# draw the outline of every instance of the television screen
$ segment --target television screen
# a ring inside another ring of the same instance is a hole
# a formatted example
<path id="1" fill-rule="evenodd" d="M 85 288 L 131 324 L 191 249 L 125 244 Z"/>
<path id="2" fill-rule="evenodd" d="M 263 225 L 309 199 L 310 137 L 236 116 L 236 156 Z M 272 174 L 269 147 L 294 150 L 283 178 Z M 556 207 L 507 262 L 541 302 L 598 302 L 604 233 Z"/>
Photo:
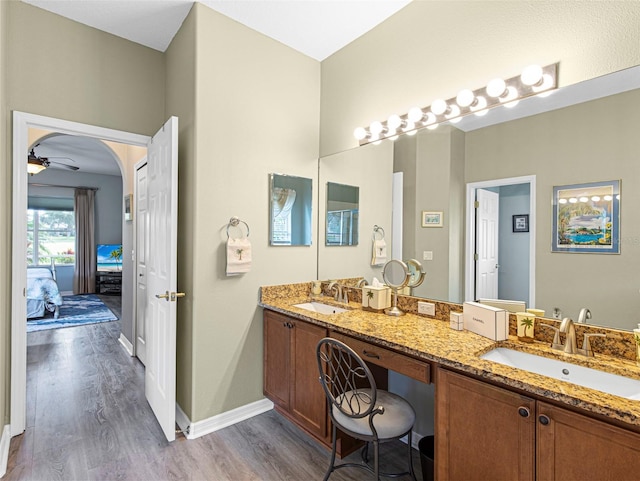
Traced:
<path id="1" fill-rule="evenodd" d="M 122 244 L 101 244 L 97 246 L 97 271 L 122 271 Z"/>

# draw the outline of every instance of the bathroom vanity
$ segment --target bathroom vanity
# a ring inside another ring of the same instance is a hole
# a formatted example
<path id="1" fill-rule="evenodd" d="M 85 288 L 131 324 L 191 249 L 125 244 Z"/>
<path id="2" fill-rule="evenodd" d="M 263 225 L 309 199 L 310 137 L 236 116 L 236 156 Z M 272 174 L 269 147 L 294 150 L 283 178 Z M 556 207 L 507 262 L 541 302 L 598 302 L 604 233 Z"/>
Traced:
<path id="1" fill-rule="evenodd" d="M 315 345 L 324 336 L 335 337 L 350 345 L 373 367 L 381 388 L 385 388 L 388 368 L 422 382 L 435 384 L 436 480 L 489 479 L 493 480 L 602 479 L 637 479 L 640 472 L 640 400 L 627 399 L 483 359 L 481 355 L 503 344 L 515 349 L 529 350 L 640 379 L 640 370 L 633 361 L 596 354 L 596 358 L 575 358 L 552 350 L 544 343 L 524 346 L 512 335 L 508 341 L 496 342 L 470 332 L 450 330 L 448 321 L 410 314 L 396 318 L 365 311 L 352 301 L 348 311 L 337 314 L 316 313 L 293 306 L 308 301 L 309 284 L 262 287 L 260 304 L 264 309 L 264 392 L 280 412 L 328 447 L 330 427 L 325 398 L 318 382 Z M 344 456 L 354 448 L 349 439 L 343 436 L 339 453 Z M 436 314 L 440 317 L 449 316 L 439 305 Z M 326 297 L 324 302 L 331 303 L 333 298 Z"/>

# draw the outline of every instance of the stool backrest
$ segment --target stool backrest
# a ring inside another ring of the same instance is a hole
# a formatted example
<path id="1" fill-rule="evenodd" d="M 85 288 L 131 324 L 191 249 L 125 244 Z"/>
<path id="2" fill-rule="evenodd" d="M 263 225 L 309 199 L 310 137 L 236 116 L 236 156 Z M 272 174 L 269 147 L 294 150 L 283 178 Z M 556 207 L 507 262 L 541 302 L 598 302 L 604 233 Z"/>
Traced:
<path id="1" fill-rule="evenodd" d="M 375 381 L 371 372 L 367 365 L 354 350 L 342 342 L 332 338 L 324 338 L 317 343 L 316 354 L 319 372 L 319 380 L 330 404 L 340 410 L 344 415 L 355 418 L 361 418 L 369 415 L 376 411 L 375 407 L 377 392 Z"/>

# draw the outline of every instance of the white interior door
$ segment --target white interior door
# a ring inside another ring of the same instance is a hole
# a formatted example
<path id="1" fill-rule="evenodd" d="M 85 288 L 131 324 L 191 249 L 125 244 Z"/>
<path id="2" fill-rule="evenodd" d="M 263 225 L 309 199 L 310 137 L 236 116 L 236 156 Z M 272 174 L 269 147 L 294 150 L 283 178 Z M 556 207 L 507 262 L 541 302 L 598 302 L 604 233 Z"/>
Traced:
<path id="1" fill-rule="evenodd" d="M 136 235 L 136 244 L 135 248 L 136 256 L 136 314 L 135 318 L 136 326 L 135 351 L 136 355 L 141 362 L 146 365 L 146 337 L 148 320 L 147 316 L 148 312 L 147 306 L 148 302 L 147 298 L 148 294 L 147 285 L 147 261 L 149 252 L 149 237 L 147 234 L 149 218 L 148 213 L 147 178 L 147 166 L 146 161 L 136 170 L 135 177 L 135 187 L 136 197 L 134 201 L 135 209 Z"/>
<path id="2" fill-rule="evenodd" d="M 147 200 L 149 249 L 146 261 L 146 275 L 148 323 L 146 334 L 145 394 L 168 441 L 175 440 L 176 333 L 177 265 L 177 152 L 178 119 L 172 116 L 148 143 L 147 182 Z"/>
<path id="3" fill-rule="evenodd" d="M 498 299 L 498 285 L 499 265 L 498 260 L 499 210 L 499 194 L 483 189 L 477 189 L 476 194 L 477 205 L 476 212 L 476 252 L 477 256 L 476 263 L 476 287 L 475 298 Z"/>

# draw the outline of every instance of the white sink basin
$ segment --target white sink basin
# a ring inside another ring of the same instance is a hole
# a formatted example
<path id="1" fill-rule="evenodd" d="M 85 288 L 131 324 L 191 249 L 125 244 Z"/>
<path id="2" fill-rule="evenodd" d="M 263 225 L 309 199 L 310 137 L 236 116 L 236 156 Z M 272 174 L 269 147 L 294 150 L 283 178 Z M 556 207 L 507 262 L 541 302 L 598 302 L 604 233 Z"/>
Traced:
<path id="1" fill-rule="evenodd" d="M 348 310 L 343 308 L 342 308 L 331 305 L 318 302 L 309 302 L 293 305 L 295 307 L 322 314 L 335 314 L 345 312 Z"/>
<path id="2" fill-rule="evenodd" d="M 496 348 L 480 356 L 483 359 L 561 380 L 585 387 L 633 400 L 640 400 L 640 380 L 638 380 L 585 367 L 558 360 L 552 359 L 507 348 Z"/>

